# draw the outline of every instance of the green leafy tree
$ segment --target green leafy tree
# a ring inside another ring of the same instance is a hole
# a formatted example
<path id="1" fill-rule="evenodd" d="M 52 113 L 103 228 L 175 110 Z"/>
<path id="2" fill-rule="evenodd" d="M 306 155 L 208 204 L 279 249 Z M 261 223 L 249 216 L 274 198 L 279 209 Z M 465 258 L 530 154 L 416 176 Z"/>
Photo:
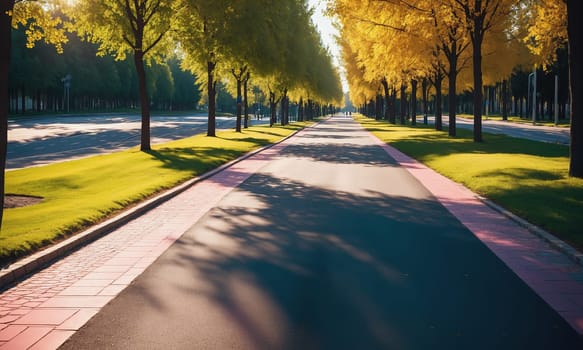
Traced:
<path id="1" fill-rule="evenodd" d="M 230 68 L 230 78 L 234 80 L 234 84 L 229 84 L 236 98 L 237 109 L 236 131 L 241 131 L 242 114 L 243 110 L 248 103 L 244 95 L 247 90 L 245 86 L 250 78 L 251 73 L 259 75 L 267 74 L 276 67 L 277 58 L 274 54 L 275 50 L 276 33 L 273 21 L 274 6 L 273 1 L 261 0 L 244 0 L 231 3 L 232 11 L 223 33 L 220 47 L 226 60 L 225 64 Z M 245 112 L 245 125 L 247 125 L 248 114 Z"/>
<path id="2" fill-rule="evenodd" d="M 195 109 L 200 99 L 200 89 L 196 82 L 196 76 L 187 71 L 181 69 L 179 60 L 176 58 L 172 58 L 168 63 L 173 77 L 174 83 L 173 108 L 178 109 Z"/>
<path id="3" fill-rule="evenodd" d="M 217 84 L 221 77 L 225 75 L 226 68 L 224 64 L 224 56 L 221 48 L 224 41 L 223 37 L 226 33 L 230 24 L 229 20 L 233 15 L 234 10 L 230 5 L 231 1 L 223 0 L 212 1 L 200 0 L 184 0 L 182 4 L 182 11 L 177 15 L 178 24 L 176 34 L 184 54 L 184 58 L 182 62 L 182 67 L 196 75 L 199 86 L 206 86 L 206 101 L 208 105 L 208 113 L 207 136 L 216 136 L 216 108 Z"/>
<path id="4" fill-rule="evenodd" d="M 68 12 L 75 22 L 73 28 L 80 36 L 89 41 L 100 44 L 98 54 L 114 53 L 117 59 L 124 59 L 128 53 L 132 53 L 137 74 L 142 118 L 141 123 L 141 151 L 150 151 L 150 107 L 146 76 L 145 61 L 149 58 L 155 59 L 167 51 L 169 43 L 163 40 L 171 27 L 174 14 L 173 1 L 161 0 L 84 0 L 76 3 Z"/>

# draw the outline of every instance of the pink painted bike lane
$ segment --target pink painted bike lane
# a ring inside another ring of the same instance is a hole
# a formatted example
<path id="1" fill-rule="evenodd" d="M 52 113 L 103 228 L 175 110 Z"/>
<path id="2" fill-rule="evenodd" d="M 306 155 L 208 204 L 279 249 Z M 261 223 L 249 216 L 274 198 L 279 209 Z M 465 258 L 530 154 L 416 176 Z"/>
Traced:
<path id="1" fill-rule="evenodd" d="M 553 247 L 548 243 L 505 215 L 487 205 L 474 193 L 462 185 L 452 181 L 382 141 L 371 134 L 381 148 L 406 169 L 434 195 L 438 201 L 479 239 L 556 311 L 581 335 L 583 335 L 583 267 Z"/>
<path id="2" fill-rule="evenodd" d="M 122 291 L 200 218 L 229 192 L 274 158 L 289 143 L 285 140 L 279 144 L 255 154 L 196 184 L 180 194 L 116 230 L 23 280 L 0 294 L 0 349 L 56 349 L 112 299 Z"/>

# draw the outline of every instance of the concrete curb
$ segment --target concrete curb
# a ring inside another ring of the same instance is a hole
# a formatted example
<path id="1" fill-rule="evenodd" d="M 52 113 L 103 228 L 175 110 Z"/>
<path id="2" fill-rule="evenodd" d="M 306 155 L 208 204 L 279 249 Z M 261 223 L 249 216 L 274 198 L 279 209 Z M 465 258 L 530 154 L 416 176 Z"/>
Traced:
<path id="1" fill-rule="evenodd" d="M 63 241 L 15 262 L 7 267 L 0 270 L 0 290 L 4 290 L 12 284 L 18 281 L 27 275 L 35 272 L 47 266 L 51 263 L 82 247 L 122 226 L 144 214 L 154 208 L 178 195 L 198 183 L 236 164 L 261 152 L 287 140 L 306 128 L 312 128 L 321 122 L 317 122 L 312 125 L 299 129 L 282 139 L 276 142 L 247 153 L 206 173 L 187 181 L 164 192 L 140 204 L 88 229 L 68 238 Z"/>
<path id="2" fill-rule="evenodd" d="M 583 254 L 568 244 L 537 226 L 534 225 L 510 212 L 504 208 L 481 196 L 476 195 L 477 199 L 478 199 L 488 206 L 509 218 L 535 235 L 547 242 L 553 247 L 558 250 L 579 265 L 583 266 Z"/>

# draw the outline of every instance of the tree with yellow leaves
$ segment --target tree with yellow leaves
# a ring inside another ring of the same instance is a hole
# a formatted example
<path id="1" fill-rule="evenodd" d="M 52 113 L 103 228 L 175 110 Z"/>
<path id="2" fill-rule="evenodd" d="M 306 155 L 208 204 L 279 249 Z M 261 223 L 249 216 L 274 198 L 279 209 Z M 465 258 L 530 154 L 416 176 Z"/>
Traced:
<path id="1" fill-rule="evenodd" d="M 568 45 L 570 82 L 571 126 L 570 159 L 569 176 L 583 178 L 583 121 L 583 110 L 581 106 L 583 98 L 583 70 L 580 63 L 583 58 L 583 54 L 581 50 L 582 42 L 582 21 L 578 17 L 582 12 L 582 1 L 564 0 L 560 1 L 546 0 L 531 0 L 524 16 L 527 30 L 524 40 L 537 59 L 537 63 L 547 67 L 556 60 L 557 49 Z"/>
<path id="2" fill-rule="evenodd" d="M 491 32 L 502 32 L 507 29 L 508 19 L 512 14 L 516 4 L 517 0 L 449 0 L 452 6 L 451 7 L 452 14 L 463 23 L 471 41 L 472 51 L 473 84 L 474 126 L 474 142 L 482 142 L 482 114 L 483 92 L 483 73 L 482 69 L 483 55 L 483 47 L 484 41 Z"/>
<path id="3" fill-rule="evenodd" d="M 557 49 L 568 45 L 570 82 L 571 124 L 570 157 L 569 176 L 583 178 L 583 121 L 583 106 L 583 69 L 580 63 L 583 59 L 582 40 L 583 25 L 581 19 L 577 17 L 583 12 L 583 5 L 582 1 L 568 0 L 557 1 L 549 0 L 530 0 L 523 16 L 526 27 L 526 33 L 524 40 L 537 59 L 537 63 L 547 67 L 556 60 Z"/>
<path id="4" fill-rule="evenodd" d="M 482 140 L 481 126 L 483 73 L 483 53 L 484 45 L 488 40 L 508 31 L 510 19 L 516 9 L 517 0 L 443 0 L 439 1 L 421 0 L 360 0 L 356 1 L 338 0 L 331 7 L 342 23 L 343 35 L 350 35 L 348 40 L 356 54 L 360 64 L 365 66 L 365 74 L 378 70 L 382 67 L 387 69 L 387 77 L 396 77 L 399 85 L 406 84 L 405 77 L 414 79 L 421 72 L 423 76 L 433 76 L 439 78 L 440 74 L 429 67 L 437 67 L 444 70 L 448 77 L 450 108 L 450 135 L 455 136 L 455 121 L 457 85 L 457 77 L 463 65 L 462 55 L 471 53 L 471 66 L 473 70 L 474 120 L 474 139 L 477 143 Z M 374 47 L 379 45 L 383 47 L 384 63 L 374 59 L 375 53 Z M 387 30 L 384 35 L 379 35 L 374 28 L 359 29 L 363 24 Z M 427 56 L 439 61 L 444 56 L 448 65 L 433 62 L 426 64 Z"/>
<path id="5" fill-rule="evenodd" d="M 521 15 L 523 21 L 526 26 L 526 32 L 523 40 L 527 46 L 537 59 L 538 65 L 548 66 L 553 64 L 557 58 L 557 50 L 567 45 L 568 38 L 567 27 L 567 5 L 565 1 L 549 0 L 531 0 L 525 10 Z"/>

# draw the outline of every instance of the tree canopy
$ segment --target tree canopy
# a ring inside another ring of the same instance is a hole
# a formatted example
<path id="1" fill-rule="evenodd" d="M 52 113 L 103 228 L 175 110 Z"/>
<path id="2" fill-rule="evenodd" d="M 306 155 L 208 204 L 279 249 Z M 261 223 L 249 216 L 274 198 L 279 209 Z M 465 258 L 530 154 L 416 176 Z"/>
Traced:
<path id="1" fill-rule="evenodd" d="M 555 65 L 559 53 L 569 42 L 569 56 L 577 52 L 572 43 L 578 40 L 577 31 L 568 29 L 578 27 L 578 21 L 568 20 L 568 14 L 575 16 L 580 6 L 577 1 L 531 0 L 447 0 L 433 1 L 427 0 L 387 1 L 365 0 L 330 0 L 330 10 L 338 20 L 341 32 L 340 44 L 353 102 L 361 104 L 374 103 L 384 86 L 385 96 L 399 88 L 403 91 L 411 85 L 411 98 L 415 99 L 414 87 L 417 79 L 430 79 L 436 90 L 436 127 L 440 130 L 441 89 L 447 88 L 450 123 L 450 135 L 455 137 L 455 115 L 458 104 L 455 97 L 465 90 L 473 100 L 474 141 L 482 142 L 481 120 L 483 112 L 490 101 L 484 101 L 484 87 L 502 82 L 504 100 L 508 94 L 508 81 L 517 69 L 531 69 L 533 63 L 551 70 Z M 572 96 L 570 100 L 574 113 L 571 117 L 572 145 L 577 145 L 583 131 L 573 132 L 578 124 L 574 111 L 579 99 Z M 571 58 L 571 95 L 578 81 L 573 75 L 578 69 Z M 387 95 L 384 108 L 395 109 Z M 447 77 L 446 84 L 442 84 L 443 77 Z"/>
<path id="2" fill-rule="evenodd" d="M 185 0 L 183 10 L 180 16 L 177 37 L 185 57 L 182 66 L 196 73 L 199 78 L 201 86 L 206 86 L 206 98 L 209 108 L 209 123 L 207 135 L 213 136 L 215 132 L 214 128 L 216 88 L 217 81 L 235 80 L 230 86 L 237 96 L 238 105 L 242 103 L 241 92 L 241 84 L 244 78 L 251 76 L 256 80 L 255 85 L 261 87 L 265 93 L 273 95 L 272 102 L 285 101 L 289 93 L 300 91 L 324 102 L 341 102 L 342 93 L 339 75 L 333 66 L 330 55 L 323 50 L 321 41 L 310 18 L 311 12 L 304 0 L 250 1 L 219 1 Z M 240 106 L 237 125 L 240 131 Z M 277 104 L 273 103 L 272 112 Z"/>
<path id="3" fill-rule="evenodd" d="M 171 29 L 175 2 L 162 0 L 82 0 L 69 7 L 67 13 L 75 22 L 69 27 L 87 41 L 99 44 L 98 54 L 114 53 L 117 59 L 124 59 L 128 53 L 132 53 L 137 73 L 142 116 L 141 139 L 141 150 L 150 150 L 150 110 L 144 59 L 153 59 L 168 52 L 170 47 L 170 42 L 164 39 L 168 37 L 167 32 Z"/>

